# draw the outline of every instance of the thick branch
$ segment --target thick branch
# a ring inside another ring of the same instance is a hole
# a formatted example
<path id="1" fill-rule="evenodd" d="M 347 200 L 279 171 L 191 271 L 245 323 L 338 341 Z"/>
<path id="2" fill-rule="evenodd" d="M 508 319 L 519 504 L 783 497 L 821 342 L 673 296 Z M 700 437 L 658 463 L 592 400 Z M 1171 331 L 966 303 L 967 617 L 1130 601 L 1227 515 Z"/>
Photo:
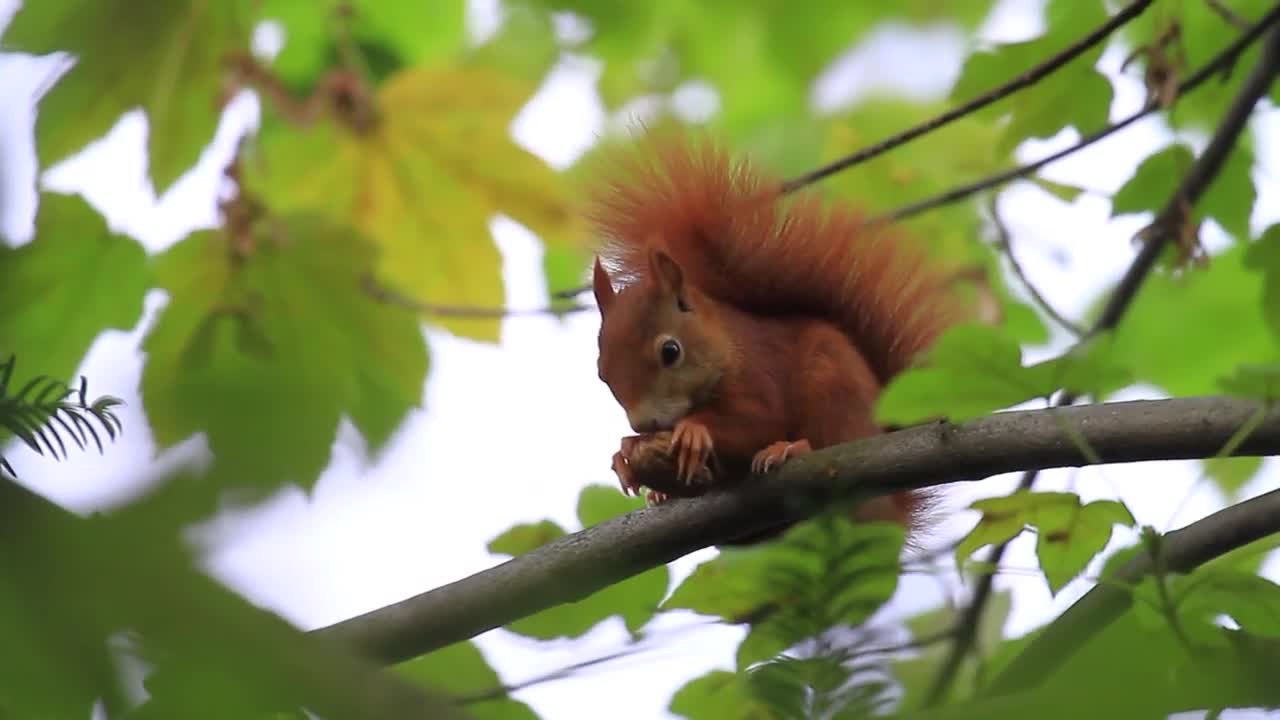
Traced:
<path id="1" fill-rule="evenodd" d="M 1042 63 L 1024 72 L 1012 80 L 985 93 L 936 117 L 875 144 L 783 183 L 783 192 L 790 192 L 818 181 L 852 166 L 880 155 L 1008 96 L 1043 79 L 1100 43 L 1120 27 L 1142 13 L 1151 4 L 1151 0 L 1136 0 L 1123 8 L 1095 30 Z"/>
<path id="2" fill-rule="evenodd" d="M 555 605 L 577 601 L 601 589 L 699 549 L 815 514 L 836 499 L 857 499 L 950 482 L 971 481 L 1018 470 L 1084 466 L 1090 463 L 1063 429 L 1064 423 L 1078 432 L 1105 463 L 1212 457 L 1259 408 L 1259 403 L 1224 397 L 1112 403 L 1001 413 L 959 425 L 933 423 L 821 450 L 798 458 L 744 487 L 642 509 L 568 536 L 482 572 L 400 602 L 314 631 L 386 662 L 398 662 L 471 637 Z M 1234 454 L 1241 456 L 1280 454 L 1280 413 L 1270 413 Z"/>

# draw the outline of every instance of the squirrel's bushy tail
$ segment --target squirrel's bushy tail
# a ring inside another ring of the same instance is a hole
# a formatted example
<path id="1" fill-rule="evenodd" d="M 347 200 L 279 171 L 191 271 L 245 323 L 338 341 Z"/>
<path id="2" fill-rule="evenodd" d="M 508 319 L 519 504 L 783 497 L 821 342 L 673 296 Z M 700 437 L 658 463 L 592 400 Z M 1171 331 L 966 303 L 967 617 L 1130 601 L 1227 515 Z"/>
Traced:
<path id="1" fill-rule="evenodd" d="M 624 283 L 645 274 L 647 251 L 657 243 L 681 265 L 690 283 L 712 297 L 758 315 L 823 317 L 840 327 L 863 353 L 883 385 L 911 364 L 958 316 L 945 275 L 928 265 L 926 253 L 899 233 L 884 225 L 869 226 L 860 212 L 845 205 L 825 203 L 813 193 L 781 196 L 781 183 L 708 141 L 663 134 L 648 136 L 613 156 L 590 200 L 588 215 L 601 241 L 600 256 L 615 278 Z"/>

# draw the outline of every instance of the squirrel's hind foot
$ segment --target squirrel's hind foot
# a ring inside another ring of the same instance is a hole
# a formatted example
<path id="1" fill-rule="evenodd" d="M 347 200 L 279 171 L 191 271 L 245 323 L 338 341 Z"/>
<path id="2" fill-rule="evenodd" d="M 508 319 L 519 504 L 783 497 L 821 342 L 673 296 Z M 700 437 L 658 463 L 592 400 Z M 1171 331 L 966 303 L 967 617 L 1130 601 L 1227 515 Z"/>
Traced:
<path id="1" fill-rule="evenodd" d="M 812 448 L 808 440 L 802 439 L 793 442 L 789 441 L 778 441 L 757 452 L 752 461 L 752 472 L 759 474 L 764 473 L 775 467 L 781 466 L 787 459 L 810 452 Z"/>

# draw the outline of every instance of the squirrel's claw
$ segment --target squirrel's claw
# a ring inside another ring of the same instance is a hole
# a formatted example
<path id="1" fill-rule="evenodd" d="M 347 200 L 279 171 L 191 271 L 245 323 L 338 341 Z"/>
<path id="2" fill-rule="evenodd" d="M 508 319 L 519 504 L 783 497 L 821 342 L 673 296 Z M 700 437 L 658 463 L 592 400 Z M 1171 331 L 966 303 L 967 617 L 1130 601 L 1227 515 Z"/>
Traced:
<path id="1" fill-rule="evenodd" d="M 649 490 L 646 496 L 646 503 L 651 506 L 658 505 L 667 502 L 670 498 L 670 496 L 659 491 Z"/>
<path id="2" fill-rule="evenodd" d="M 612 460 L 612 468 L 619 481 L 623 494 L 629 496 L 634 495 L 639 496 L 640 485 L 635 481 L 633 471 L 628 462 L 627 457 L 623 451 L 619 451 L 614 454 Z"/>
<path id="3" fill-rule="evenodd" d="M 786 441 L 778 441 L 757 452 L 753 458 L 751 467 L 753 472 L 759 474 L 767 472 L 771 469 L 784 463 L 789 458 L 812 451 L 810 443 L 804 439 L 792 442 Z"/>
<path id="4" fill-rule="evenodd" d="M 707 463 L 713 451 L 713 442 L 707 426 L 697 421 L 685 419 L 678 422 L 675 426 L 671 441 L 671 452 L 677 459 L 677 479 L 687 485 L 693 484 L 696 477 L 707 470 Z"/>

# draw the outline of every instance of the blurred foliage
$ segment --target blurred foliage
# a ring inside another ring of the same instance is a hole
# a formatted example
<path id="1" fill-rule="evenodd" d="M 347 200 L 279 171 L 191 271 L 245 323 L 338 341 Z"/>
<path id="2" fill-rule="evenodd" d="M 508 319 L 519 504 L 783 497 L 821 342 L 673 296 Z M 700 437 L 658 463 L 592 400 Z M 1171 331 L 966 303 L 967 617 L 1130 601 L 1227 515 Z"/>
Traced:
<path id="1" fill-rule="evenodd" d="M 636 108 L 648 103 L 647 125 L 699 125 L 788 178 L 888 137 L 1022 74 L 1101 24 L 1116 2 L 1049 0 L 1033 36 L 994 42 L 976 36 L 997 3 L 618 0 L 504 0 L 493 33 L 473 34 L 464 0 L 25 1 L 0 36 L 0 51 L 67 55 L 72 62 L 38 98 L 35 141 L 41 171 L 77 154 L 134 109 L 146 115 L 148 178 L 159 196 L 202 157 L 234 92 L 255 89 L 262 117 L 237 150 L 220 227 L 199 230 L 152 257 L 81 198 L 42 190 L 30 244 L 0 248 L 0 403 L 2 440 L 66 456 L 65 440 L 89 447 L 87 408 L 63 391 L 102 332 L 137 329 L 149 290 L 167 297 L 142 339 L 141 393 L 151 435 L 163 449 L 203 433 L 215 458 L 208 470 L 162 481 L 148 494 L 90 520 L 59 514 L 2 482 L 0 632 L 10 648 L 0 661 L 0 717 L 85 718 L 98 700 L 112 718 L 227 717 L 406 717 L 404 705 L 366 706 L 417 688 L 462 698 L 469 717 L 530 719 L 474 644 L 459 643 L 378 673 L 307 638 L 203 575 L 181 540 L 189 526 L 214 514 L 232 489 L 262 497 L 288 484 L 310 488 L 328 463 L 340 421 L 348 419 L 376 454 L 420 402 L 431 365 L 422 325 L 487 344 L 500 340 L 506 292 L 492 222 L 509 217 L 540 238 L 544 279 L 552 293 L 582 284 L 591 248 L 576 202 L 597 148 L 627 139 Z M 532 642 L 578 638 L 614 617 L 636 638 L 659 613 L 690 612 L 746 628 L 733 668 L 691 679 L 671 700 L 670 711 L 684 718 L 855 718 L 892 710 L 918 717 L 1141 717 L 1180 709 L 1280 703 L 1262 670 L 1278 661 L 1277 586 L 1256 575 L 1274 540 L 1237 550 L 1187 575 L 1158 574 L 1134 588 L 1132 608 L 1077 652 L 1058 657 L 1050 682 L 997 697 L 985 691 L 1038 633 L 1003 639 L 1010 597 L 998 592 L 943 704 L 925 708 L 959 614 L 947 606 L 893 623 L 910 642 L 885 641 L 880 610 L 898 590 L 902 532 L 824 515 L 767 544 L 723 550 L 673 589 L 665 566 L 507 626 Z M 1190 218 L 1222 227 L 1230 245 L 1200 265 L 1161 265 L 1117 329 L 1049 360 L 1026 364 L 1023 349 L 1050 340 L 1041 310 L 1024 299 L 973 197 L 904 220 L 987 309 L 987 322 L 950 331 L 920 367 L 899 377 L 884 394 L 878 413 L 884 422 L 972 418 L 1068 388 L 1099 400 L 1139 383 L 1175 396 L 1223 393 L 1274 400 L 1280 393 L 1280 225 L 1255 233 L 1257 143 L 1244 136 Z M 882 214 L 1016 165 L 1026 142 L 1105 128 L 1118 93 L 1099 67 L 1100 45 L 1031 88 L 808 189 Z M 981 519 L 956 550 L 956 558 L 1034 528 L 1039 569 L 1053 594 L 1080 575 L 1131 515 L 1122 504 L 1038 491 L 976 502 Z M 1265 0 L 1158 0 L 1117 35 L 1131 60 L 1122 71 L 1159 93 L 1205 62 L 1272 5 Z M 923 30 L 945 24 L 963 40 L 946 96 L 923 100 L 885 91 L 821 112 L 814 82 L 848 52 L 889 28 Z M 600 62 L 597 88 L 609 118 L 594 149 L 561 169 L 514 140 L 511 127 L 557 64 L 574 54 Z M 1159 213 L 1199 146 L 1183 136 L 1152 153 L 1110 199 L 1112 216 Z M 1259 53 L 1251 48 L 1229 73 L 1176 102 L 1160 116 L 1175 128 L 1209 132 Z M 490 542 L 493 554 L 520 556 L 570 532 L 546 519 L 515 526 Z M 640 507 L 610 487 L 586 486 L 578 501 L 577 522 L 588 527 Z M 1230 499 L 1259 471 L 1260 460 L 1212 458 L 1204 470 Z M 1024 179 L 1067 204 L 1096 192 L 1031 175 Z M 709 116 L 691 121 L 677 98 L 700 87 L 713 97 Z M 268 22 L 285 37 L 274 57 L 255 50 L 254 36 Z M 134 669 L 120 658 L 146 661 L 145 701 L 138 706 Z M 27 402 L 51 387 L 68 407 Z M 1225 614 L 1241 629 L 1213 624 Z"/>
<path id="2" fill-rule="evenodd" d="M 524 703 L 494 692 L 501 684 L 498 675 L 492 670 L 475 644 L 470 642 L 460 642 L 395 666 L 397 670 L 410 679 L 425 686 L 444 690 L 462 699 L 467 712 L 476 720 L 536 720 L 537 714 Z"/>
<path id="3" fill-rule="evenodd" d="M 223 484 L 271 489 L 283 482 L 311 485 L 328 462 L 340 417 L 349 417 L 365 438 L 372 453 L 381 449 L 409 410 L 419 405 L 428 365 L 427 350 L 412 313 L 377 302 L 362 290 L 361 279 L 373 266 L 374 251 L 353 231 L 309 215 L 284 215 L 251 228 L 242 238 L 214 231 L 196 232 L 155 259 L 156 281 L 172 298 L 142 343 L 148 357 L 141 383 L 142 398 L 157 442 L 163 448 L 203 431 L 215 456 L 213 473 Z M 236 241 L 254 246 L 246 252 Z"/>
<path id="4" fill-rule="evenodd" d="M 887 386 L 877 407 L 877 421 L 886 424 L 907 425 L 937 417 L 946 417 L 958 423 L 1037 398 L 1045 399 L 1062 387 L 1078 393 L 1102 396 L 1131 384 L 1132 375 L 1116 349 L 1114 335 L 1106 332 L 1050 360 L 1023 366 L 1020 346 L 1000 329 L 982 325 L 958 325 L 944 333 L 927 353 L 925 367 L 898 376 Z"/>
<path id="5" fill-rule="evenodd" d="M 0 40 L 0 50 L 42 55 L 58 52 L 74 55 L 75 63 L 40 100 L 36 134 L 38 159 L 44 168 L 67 158 L 111 129 L 124 112 L 140 107 L 147 115 L 149 175 L 158 195 L 163 192 L 197 160 L 204 147 L 211 141 L 219 120 L 218 103 L 222 87 L 221 63 L 226 52 L 246 45 L 253 22 L 244 0 L 211 3 L 200 0 L 108 0 L 85 5 L 67 0 L 25 1 Z"/>

